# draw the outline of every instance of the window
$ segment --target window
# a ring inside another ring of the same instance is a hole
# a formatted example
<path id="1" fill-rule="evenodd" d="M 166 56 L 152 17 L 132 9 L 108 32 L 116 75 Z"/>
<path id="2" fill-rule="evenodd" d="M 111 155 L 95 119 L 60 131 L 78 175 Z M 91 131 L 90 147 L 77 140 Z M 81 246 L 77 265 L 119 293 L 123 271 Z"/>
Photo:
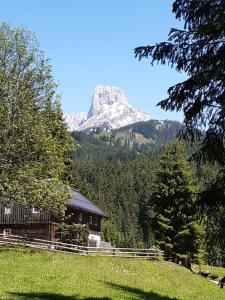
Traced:
<path id="1" fill-rule="evenodd" d="M 3 232 L 4 235 L 11 235 L 11 229 L 4 229 Z"/>
<path id="2" fill-rule="evenodd" d="M 94 226 L 96 226 L 97 228 L 98 224 L 98 218 L 96 216 L 94 219 Z"/>
<path id="3" fill-rule="evenodd" d="M 89 216 L 89 223 L 91 226 L 92 222 L 92 216 Z"/>
<path id="4" fill-rule="evenodd" d="M 79 222 L 82 222 L 82 213 L 79 213 Z"/>
<path id="5" fill-rule="evenodd" d="M 5 215 L 7 215 L 11 214 L 11 208 L 5 207 L 4 211 Z"/>
<path id="6" fill-rule="evenodd" d="M 39 209 L 37 207 L 33 207 L 32 209 L 32 213 L 35 214 L 39 213 Z"/>

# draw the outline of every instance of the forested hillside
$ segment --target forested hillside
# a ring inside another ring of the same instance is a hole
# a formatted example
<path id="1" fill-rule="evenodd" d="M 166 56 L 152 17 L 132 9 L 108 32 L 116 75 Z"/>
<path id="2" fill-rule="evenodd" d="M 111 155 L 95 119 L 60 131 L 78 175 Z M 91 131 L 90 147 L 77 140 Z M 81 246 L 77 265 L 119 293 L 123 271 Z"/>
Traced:
<path id="1" fill-rule="evenodd" d="M 133 160 L 121 162 L 117 161 L 86 162 L 77 160 L 75 162 L 75 172 L 74 183 L 75 187 L 87 195 L 109 215 L 109 220 L 105 222 L 105 226 L 103 226 L 103 235 L 105 239 L 111 241 L 114 245 L 121 246 L 134 246 L 145 243 L 146 245 L 151 244 L 149 214 L 150 197 L 152 192 L 153 172 L 156 157 L 153 155 L 148 155 Z"/>
<path id="2" fill-rule="evenodd" d="M 109 218 L 103 223 L 102 232 L 102 238 L 116 246 L 127 247 L 137 246 L 140 247 L 147 247 L 157 244 L 157 238 L 160 244 L 164 237 L 164 233 L 158 234 L 158 222 L 167 226 L 166 218 L 170 215 L 168 222 L 172 222 L 171 216 L 177 216 L 175 212 L 178 206 L 175 199 L 173 204 L 170 197 L 170 206 L 166 209 L 171 211 L 163 220 L 159 221 L 159 217 L 160 208 L 155 205 L 155 196 L 157 184 L 157 174 L 160 167 L 160 161 L 166 150 L 165 146 L 161 147 L 150 148 L 148 153 L 139 152 L 127 142 L 123 144 L 121 142 L 111 143 L 112 137 L 108 132 L 96 132 L 90 135 L 74 131 L 73 135 L 76 139 L 79 149 L 74 161 L 74 168 L 73 183 L 75 187 L 86 195 L 91 199 L 108 214 Z M 182 232 L 182 226 L 186 226 L 187 238 L 190 244 L 189 234 L 197 239 L 201 239 L 201 248 L 196 249 L 196 258 L 200 255 L 210 261 L 214 259 L 215 263 L 219 264 L 223 256 L 221 247 L 214 247 L 211 239 L 210 230 L 202 223 L 201 218 L 196 215 L 188 215 L 190 212 L 197 211 L 197 207 L 193 207 L 196 197 L 187 201 L 188 191 L 184 197 L 184 204 L 189 201 L 189 209 L 185 208 L 179 212 L 182 217 L 197 222 L 195 226 L 188 222 L 180 227 L 179 232 Z M 193 186 L 195 192 L 202 190 L 215 178 L 219 169 L 217 165 L 207 164 L 196 165 L 191 159 L 193 153 L 199 148 L 199 144 L 184 143 L 182 148 L 184 152 L 181 156 L 185 163 L 189 165 L 190 172 L 189 179 Z M 176 162 L 173 153 L 172 158 L 165 158 L 165 163 L 172 163 L 171 168 L 178 164 L 183 165 L 183 162 Z M 185 171 L 181 170 L 181 176 L 178 173 L 176 181 L 180 182 L 181 178 L 186 186 L 186 179 Z M 179 194 L 179 187 L 170 187 L 171 191 L 177 188 Z M 204 238 L 206 228 L 207 230 L 207 239 Z M 142 130 L 144 133 L 143 124 L 141 124 Z M 114 137 L 118 132 L 113 132 Z M 172 236 L 176 236 L 175 232 Z M 197 231 L 197 226 L 200 226 Z"/>
<path id="3" fill-rule="evenodd" d="M 136 123 L 122 127 L 116 130 L 113 131 L 115 135 L 122 132 L 132 132 L 140 134 L 144 137 L 151 140 L 153 145 L 154 143 L 156 146 L 161 146 L 173 139 L 175 138 L 179 131 L 182 127 L 182 123 L 176 121 L 166 120 L 148 120 L 150 121 Z"/>
<path id="4" fill-rule="evenodd" d="M 143 154 L 148 154 L 158 149 L 176 137 L 182 127 L 181 123 L 174 121 L 165 120 L 165 121 L 152 120 L 145 122 L 139 122 L 111 131 L 105 131 L 98 129 L 96 129 L 88 134 L 83 132 L 75 131 L 71 133 L 77 145 L 76 156 L 82 160 L 106 160 L 110 161 L 117 160 L 129 160 L 134 159 Z"/>

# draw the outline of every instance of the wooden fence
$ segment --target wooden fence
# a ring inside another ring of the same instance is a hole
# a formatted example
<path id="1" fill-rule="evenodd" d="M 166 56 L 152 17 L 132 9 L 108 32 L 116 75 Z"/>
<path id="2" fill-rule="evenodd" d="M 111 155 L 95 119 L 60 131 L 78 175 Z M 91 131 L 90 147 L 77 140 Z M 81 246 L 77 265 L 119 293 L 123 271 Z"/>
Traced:
<path id="1" fill-rule="evenodd" d="M 0 244 L 9 245 L 18 245 L 31 247 L 45 250 L 54 251 L 64 252 L 83 255 L 108 256 L 115 257 L 134 258 L 151 259 L 153 260 L 163 258 L 164 252 L 156 248 L 143 249 L 135 248 L 116 248 L 94 247 L 89 247 L 70 244 L 55 241 L 51 241 L 39 239 L 32 239 L 25 237 L 18 236 L 12 235 L 8 235 L 0 234 Z"/>

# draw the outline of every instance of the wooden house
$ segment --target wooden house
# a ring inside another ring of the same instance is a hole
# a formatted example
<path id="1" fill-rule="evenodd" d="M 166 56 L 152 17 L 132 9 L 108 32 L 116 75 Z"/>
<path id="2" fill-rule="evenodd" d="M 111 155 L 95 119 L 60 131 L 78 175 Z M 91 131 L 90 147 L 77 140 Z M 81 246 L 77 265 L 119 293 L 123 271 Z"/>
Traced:
<path id="1" fill-rule="evenodd" d="M 8 207 L 1 200 L 0 207 L 0 233 L 7 235 L 16 235 L 39 239 L 54 240 L 56 239 L 56 228 L 58 223 L 60 222 L 58 217 L 49 211 L 41 211 L 36 207 L 25 207 L 20 204 L 15 203 Z M 76 190 L 72 190 L 72 198 L 66 203 L 65 222 L 69 224 L 88 224 L 90 229 L 89 234 L 89 245 L 99 247 L 101 239 L 100 236 L 102 218 L 107 216 L 100 209 L 84 196 Z"/>

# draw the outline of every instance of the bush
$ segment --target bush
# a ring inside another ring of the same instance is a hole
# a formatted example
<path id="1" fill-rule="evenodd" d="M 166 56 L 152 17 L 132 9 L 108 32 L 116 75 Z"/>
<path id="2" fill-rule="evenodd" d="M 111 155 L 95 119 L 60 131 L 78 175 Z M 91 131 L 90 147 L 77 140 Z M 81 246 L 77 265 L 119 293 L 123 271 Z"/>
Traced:
<path id="1" fill-rule="evenodd" d="M 66 224 L 59 224 L 57 227 L 56 234 L 56 238 L 65 243 L 79 245 L 83 246 L 87 246 L 88 245 L 88 241 L 89 229 L 88 225 L 83 224 L 74 224 L 70 225 Z"/>

